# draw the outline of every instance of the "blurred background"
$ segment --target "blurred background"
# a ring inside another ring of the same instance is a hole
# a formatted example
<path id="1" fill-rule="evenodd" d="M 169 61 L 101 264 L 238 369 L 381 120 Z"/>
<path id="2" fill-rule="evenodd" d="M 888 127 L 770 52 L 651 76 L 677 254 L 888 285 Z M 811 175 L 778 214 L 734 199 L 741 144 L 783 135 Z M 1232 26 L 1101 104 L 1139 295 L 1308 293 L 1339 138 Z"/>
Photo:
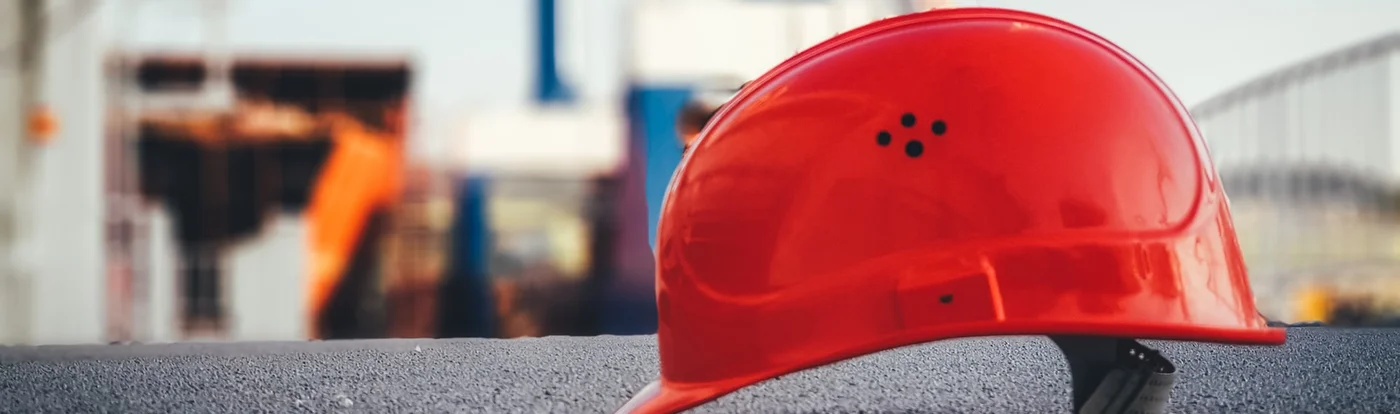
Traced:
<path id="1" fill-rule="evenodd" d="M 658 205 L 687 138 L 733 90 L 801 49 L 848 29 L 885 17 L 943 6 L 997 6 L 1050 14 L 1100 33 L 1135 54 L 1169 83 L 1199 121 L 1229 192 L 1260 305 L 1271 320 L 1349 325 L 1393 325 L 1400 314 L 1400 2 L 1384 0 L 1205 0 L 1162 2 L 1107 0 L 934 1 L 862 0 L 0 0 L 0 344 L 329 339 L 389 337 L 501 337 L 653 333 L 656 325 L 651 249 Z"/>

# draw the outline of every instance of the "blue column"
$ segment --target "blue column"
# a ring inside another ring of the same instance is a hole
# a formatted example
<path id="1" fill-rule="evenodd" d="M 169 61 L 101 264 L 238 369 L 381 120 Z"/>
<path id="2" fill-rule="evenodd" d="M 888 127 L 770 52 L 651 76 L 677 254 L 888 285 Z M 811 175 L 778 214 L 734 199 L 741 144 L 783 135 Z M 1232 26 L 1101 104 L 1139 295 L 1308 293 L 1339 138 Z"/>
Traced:
<path id="1" fill-rule="evenodd" d="M 537 31 L 536 42 L 537 60 L 534 93 L 534 99 L 541 104 L 568 104 L 574 101 L 574 93 L 564 82 L 560 74 L 557 55 L 557 9 L 556 0 L 536 0 L 536 23 Z"/>
<path id="2" fill-rule="evenodd" d="M 654 247 L 660 206 L 674 171 L 681 159 L 682 149 L 676 127 L 676 118 L 680 111 L 693 94 L 693 87 L 689 85 L 645 85 L 634 87 L 631 116 L 641 124 L 636 126 L 645 146 L 646 177 L 645 181 L 646 197 L 648 209 L 648 231 L 650 244 Z"/>
<path id="3" fill-rule="evenodd" d="M 495 305 L 489 269 L 493 237 L 488 221 L 489 212 L 487 208 L 489 179 L 482 176 L 471 176 L 459 181 L 456 202 L 455 218 L 452 230 L 451 265 L 442 292 L 442 323 L 445 327 L 442 333 L 450 337 L 495 337 Z"/>

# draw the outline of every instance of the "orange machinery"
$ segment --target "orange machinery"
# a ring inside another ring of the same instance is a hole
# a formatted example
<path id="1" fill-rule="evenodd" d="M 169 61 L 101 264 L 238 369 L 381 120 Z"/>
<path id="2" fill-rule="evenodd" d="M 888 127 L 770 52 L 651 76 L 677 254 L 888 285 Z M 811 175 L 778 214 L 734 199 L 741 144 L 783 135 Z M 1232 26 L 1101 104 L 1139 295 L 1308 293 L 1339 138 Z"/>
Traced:
<path id="1" fill-rule="evenodd" d="M 176 236 L 187 245 L 212 245 L 216 253 L 236 240 L 258 232 L 264 213 L 274 205 L 304 212 L 310 228 L 307 306 L 316 314 L 328 313 L 325 306 L 338 304 L 347 292 L 338 285 L 358 286 L 379 278 L 346 277 L 372 273 L 378 254 L 370 247 L 381 237 L 373 228 L 398 197 L 401 175 L 403 118 L 409 71 L 402 59 L 347 60 L 280 56 L 242 56 L 235 61 L 230 76 L 236 90 L 237 101 L 231 111 L 181 107 L 140 110 L 142 133 L 140 171 L 143 192 L 153 199 L 165 199 L 181 218 Z M 185 91 L 200 84 L 208 74 L 200 56 L 146 55 L 135 68 L 137 84 L 150 96 Z M 312 319 L 312 336 L 320 336 L 327 329 Z M 37 129 L 53 129 L 41 119 L 33 122 Z M 258 159 L 232 166 L 226 159 Z"/>
<path id="2" fill-rule="evenodd" d="M 372 254 L 372 252 L 356 252 L 371 215 L 390 206 L 399 193 L 402 182 L 402 141 L 381 132 L 370 129 L 346 117 L 335 116 L 330 119 L 331 136 L 335 143 L 334 148 L 323 166 L 313 190 L 307 212 L 310 228 L 310 267 L 306 302 L 310 311 L 307 321 L 313 338 L 320 338 L 318 319 L 343 278 L 354 254 Z"/>
<path id="3" fill-rule="evenodd" d="M 309 311 L 308 325 L 313 337 L 321 336 L 318 318 L 344 278 L 355 255 L 376 253 L 357 251 L 371 216 L 387 209 L 397 197 L 401 183 L 401 140 L 392 132 L 372 129 L 347 115 L 334 113 L 317 116 L 275 105 L 244 102 L 232 117 L 206 113 L 190 114 L 150 114 L 144 117 L 145 124 L 160 129 L 178 131 L 173 134 L 215 147 L 227 139 L 259 140 L 269 142 L 292 139 L 311 139 L 317 130 L 328 132 L 334 144 L 313 185 L 306 215 L 310 228 L 309 244 L 311 263 L 308 278 L 307 304 Z"/>

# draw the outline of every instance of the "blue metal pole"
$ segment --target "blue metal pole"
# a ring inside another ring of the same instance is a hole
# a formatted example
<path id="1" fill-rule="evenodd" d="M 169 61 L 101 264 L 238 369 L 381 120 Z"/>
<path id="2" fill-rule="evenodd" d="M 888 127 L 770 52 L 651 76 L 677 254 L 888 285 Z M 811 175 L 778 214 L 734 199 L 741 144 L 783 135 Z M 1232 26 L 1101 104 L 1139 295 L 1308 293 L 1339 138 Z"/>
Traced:
<path id="1" fill-rule="evenodd" d="M 538 104 L 571 104 L 574 100 L 574 94 L 561 78 L 558 62 L 557 39 L 557 0 L 536 0 L 537 34 L 536 40 L 537 48 L 537 59 L 534 98 Z"/>
<path id="2" fill-rule="evenodd" d="M 452 231 L 452 270 L 443 295 L 444 317 L 448 327 L 444 336 L 455 337 L 496 337 L 495 303 L 489 268 L 491 254 L 492 234 L 487 218 L 488 177 L 472 176 L 461 181 L 457 196 L 455 220 Z"/>

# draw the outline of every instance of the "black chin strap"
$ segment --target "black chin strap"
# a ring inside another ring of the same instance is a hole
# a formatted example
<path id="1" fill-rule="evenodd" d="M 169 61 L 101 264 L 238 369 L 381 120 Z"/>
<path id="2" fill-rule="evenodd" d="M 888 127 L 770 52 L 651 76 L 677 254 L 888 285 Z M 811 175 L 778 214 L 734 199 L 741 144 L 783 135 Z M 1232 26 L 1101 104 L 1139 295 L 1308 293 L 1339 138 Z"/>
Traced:
<path id="1" fill-rule="evenodd" d="M 1065 355 L 1070 367 L 1074 413 L 1082 414 L 1118 414 L 1122 413 L 1149 414 L 1165 413 L 1176 374 L 1175 366 L 1159 353 L 1132 339 L 1076 336 L 1052 336 L 1051 339 Z"/>

